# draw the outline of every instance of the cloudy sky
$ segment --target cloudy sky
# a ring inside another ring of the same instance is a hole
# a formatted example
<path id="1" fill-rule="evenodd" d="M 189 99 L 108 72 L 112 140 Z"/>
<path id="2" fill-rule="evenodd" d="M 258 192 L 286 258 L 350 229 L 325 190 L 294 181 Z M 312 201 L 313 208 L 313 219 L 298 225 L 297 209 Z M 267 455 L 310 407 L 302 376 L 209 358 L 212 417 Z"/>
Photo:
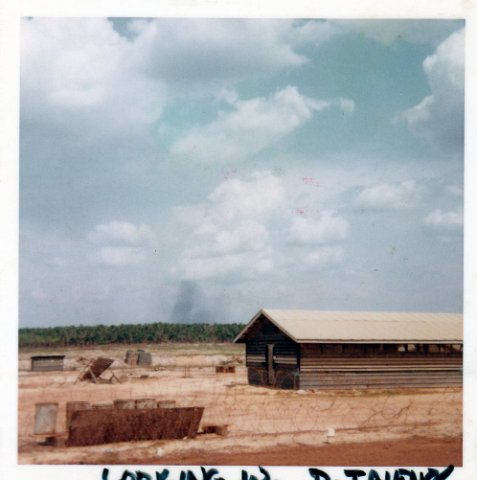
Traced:
<path id="1" fill-rule="evenodd" d="M 22 22 L 20 160 L 20 327 L 153 322 L 247 322 L 259 307 L 395 311 L 462 311 L 464 64 L 464 24 L 460 21 L 377 21 L 31 18 Z"/>

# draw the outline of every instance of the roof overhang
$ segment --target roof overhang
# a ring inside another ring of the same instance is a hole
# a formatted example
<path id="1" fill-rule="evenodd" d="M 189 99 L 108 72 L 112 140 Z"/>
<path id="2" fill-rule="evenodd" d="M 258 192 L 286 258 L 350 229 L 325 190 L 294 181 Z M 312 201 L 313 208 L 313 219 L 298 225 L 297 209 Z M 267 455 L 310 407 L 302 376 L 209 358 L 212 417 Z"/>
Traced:
<path id="1" fill-rule="evenodd" d="M 378 338 L 374 339 L 370 338 L 362 339 L 338 338 L 322 338 L 318 339 L 302 338 L 298 337 L 285 328 L 280 322 L 273 318 L 273 315 L 269 314 L 266 309 L 261 308 L 254 316 L 232 342 L 237 343 L 241 343 L 245 342 L 245 336 L 255 322 L 262 316 L 264 317 L 291 339 L 297 343 L 304 344 L 319 344 L 324 343 L 345 344 L 343 343 L 352 344 L 414 344 L 463 344 L 462 338 L 411 338 L 401 338 L 397 337 L 392 339 L 388 339 Z"/>
<path id="2" fill-rule="evenodd" d="M 241 338 L 248 332 L 250 328 L 262 315 L 273 324 L 281 331 L 291 338 L 291 339 L 299 343 L 299 340 L 295 339 L 294 336 L 289 333 L 270 316 L 266 314 L 265 310 L 262 307 L 257 313 L 248 323 L 241 332 L 237 335 L 233 341 L 233 343 L 240 343 L 246 341 Z"/>

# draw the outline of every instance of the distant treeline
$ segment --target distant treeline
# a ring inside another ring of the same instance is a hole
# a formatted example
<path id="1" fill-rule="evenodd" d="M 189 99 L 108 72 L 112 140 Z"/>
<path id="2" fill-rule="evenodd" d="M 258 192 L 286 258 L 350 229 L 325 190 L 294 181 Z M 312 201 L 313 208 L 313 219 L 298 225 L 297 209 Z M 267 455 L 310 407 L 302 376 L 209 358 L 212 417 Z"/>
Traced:
<path id="1" fill-rule="evenodd" d="M 109 344 L 116 343 L 124 344 L 133 343 L 189 342 L 206 342 L 215 343 L 230 342 L 240 332 L 244 325 L 235 323 L 229 324 L 198 324 L 152 323 L 148 324 L 126 324 L 116 325 L 76 326 L 41 328 L 20 328 L 19 333 L 19 347 L 36 347 Z"/>

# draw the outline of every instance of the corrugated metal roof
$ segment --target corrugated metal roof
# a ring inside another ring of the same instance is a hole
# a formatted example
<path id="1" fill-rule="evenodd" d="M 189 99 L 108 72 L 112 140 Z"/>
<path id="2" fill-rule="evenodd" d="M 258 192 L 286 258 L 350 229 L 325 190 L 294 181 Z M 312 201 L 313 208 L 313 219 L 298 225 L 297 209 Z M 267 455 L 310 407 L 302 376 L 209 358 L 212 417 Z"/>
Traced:
<path id="1" fill-rule="evenodd" d="M 355 342 L 370 343 L 461 343 L 463 339 L 463 314 L 439 313 L 383 312 L 348 312 L 301 310 L 278 310 L 262 309 L 253 318 L 237 337 L 234 341 L 239 341 L 249 328 L 262 314 L 292 339 L 299 343 L 351 343 Z"/>

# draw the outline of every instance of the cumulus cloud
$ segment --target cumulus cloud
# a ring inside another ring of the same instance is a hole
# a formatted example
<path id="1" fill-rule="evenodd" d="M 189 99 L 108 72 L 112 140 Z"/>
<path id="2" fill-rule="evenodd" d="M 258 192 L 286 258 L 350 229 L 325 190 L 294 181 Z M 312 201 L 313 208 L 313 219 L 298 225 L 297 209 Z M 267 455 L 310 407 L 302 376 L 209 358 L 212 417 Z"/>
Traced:
<path id="1" fill-rule="evenodd" d="M 137 245 L 149 240 L 153 237 L 153 233 L 149 226 L 145 224 L 137 225 L 123 221 L 112 221 L 106 224 L 98 224 L 87 236 L 88 240 L 93 243 L 120 243 Z"/>
<path id="2" fill-rule="evenodd" d="M 250 221 L 244 220 L 236 225 L 232 225 L 226 230 L 222 229 L 220 226 L 210 221 L 203 224 L 194 231 L 197 236 L 209 239 L 208 247 L 205 250 L 202 246 L 194 246 L 188 249 L 188 253 L 193 256 L 214 255 L 221 255 L 234 252 L 250 251 L 263 249 L 269 237 L 267 229 L 261 224 L 255 221 Z"/>
<path id="3" fill-rule="evenodd" d="M 197 126 L 183 138 L 174 143 L 171 150 L 173 154 L 187 157 L 200 162 L 234 161 L 243 160 L 246 156 L 257 153 L 264 149 L 309 121 L 315 112 L 324 110 L 336 106 L 346 113 L 352 113 L 354 109 L 354 101 L 342 98 L 331 100 L 317 100 L 301 95 L 295 86 L 287 86 L 267 98 L 261 97 L 245 100 L 239 100 L 228 91 L 223 93 L 232 107 L 232 111 L 220 111 L 216 120 L 204 126 Z"/>
<path id="4" fill-rule="evenodd" d="M 259 219 L 272 213 L 284 198 L 285 192 L 282 179 L 274 175 L 267 171 L 262 172 L 253 172 L 247 180 L 234 179 L 223 182 L 209 195 L 208 200 L 212 206 L 209 210 L 208 215 L 213 219 L 223 223 L 229 220 L 238 218 Z"/>
<path id="5" fill-rule="evenodd" d="M 463 215 L 462 211 L 450 211 L 444 212 L 439 209 L 436 209 L 427 215 L 424 220 L 424 224 L 436 230 L 443 231 L 461 231 L 463 226 Z"/>
<path id="6" fill-rule="evenodd" d="M 353 100 L 344 98 L 340 98 L 335 101 L 330 101 L 330 106 L 334 104 L 337 104 L 343 113 L 350 114 L 354 113 L 355 107 L 355 103 Z"/>
<path id="7" fill-rule="evenodd" d="M 336 26 L 328 22 L 311 20 L 301 21 L 282 19 L 278 20 L 244 19 L 191 19 L 169 19 L 135 20 L 128 26 L 134 37 L 135 52 L 142 69 L 149 75 L 160 78 L 176 88 L 197 91 L 237 82 L 243 79 L 300 67 L 310 60 L 297 49 L 304 44 L 321 45 L 339 32 Z"/>
<path id="8" fill-rule="evenodd" d="M 133 45 L 115 31 L 106 18 L 74 19 L 34 18 L 24 20 L 22 24 L 22 57 L 21 68 L 22 117 L 24 121 L 41 123 L 50 122 L 57 127 L 74 131 L 76 135 L 85 134 L 93 138 L 108 133 L 119 136 L 136 132 L 156 119 L 163 106 L 163 90 L 161 82 L 147 77 L 140 71 L 134 61 Z M 63 121 L 68 114 L 68 123 Z"/>
<path id="9" fill-rule="evenodd" d="M 306 267 L 322 267 L 328 265 L 338 264 L 342 262 L 344 258 L 344 251 L 343 247 L 339 246 L 325 246 L 314 249 L 306 255 L 303 262 Z"/>
<path id="10" fill-rule="evenodd" d="M 143 68 L 150 74 L 162 78 L 171 83 L 203 84 L 208 83 L 216 84 L 240 78 L 246 75 L 276 71 L 289 67 L 301 66 L 307 61 L 306 57 L 294 51 L 289 41 L 295 28 L 294 21 L 285 21 L 221 19 L 157 19 L 150 21 L 135 21 L 131 27 L 137 36 L 134 41 Z"/>
<path id="11" fill-rule="evenodd" d="M 349 230 L 349 225 L 347 221 L 332 211 L 324 211 L 316 218 L 294 217 L 290 229 L 290 241 L 304 244 L 319 244 L 332 243 L 343 240 L 347 237 Z"/>
<path id="12" fill-rule="evenodd" d="M 365 189 L 360 192 L 355 201 L 356 205 L 363 208 L 378 209 L 405 209 L 414 207 L 420 202 L 426 190 L 412 179 L 398 184 L 393 184 L 383 183 Z"/>
<path id="13" fill-rule="evenodd" d="M 436 51 L 425 59 L 423 63 L 423 69 L 427 77 L 431 91 L 431 94 L 422 99 L 420 103 L 401 113 L 400 118 L 404 120 L 415 135 L 425 138 L 436 145 L 449 151 L 462 151 L 464 136 L 464 28 L 451 35 L 437 47 Z"/>
<path id="14" fill-rule="evenodd" d="M 181 254 L 176 273 L 195 281 L 220 277 L 235 281 L 253 278 L 280 268 L 288 268 L 290 262 L 295 266 L 303 263 L 303 268 L 324 267 L 340 263 L 344 257 L 344 250 L 340 243 L 348 237 L 349 227 L 348 221 L 332 210 L 314 210 L 313 216 L 298 216 L 286 207 L 288 202 L 293 202 L 293 185 L 286 185 L 283 177 L 276 176 L 268 172 L 255 172 L 245 179 L 235 179 L 222 182 L 209 194 L 207 203 L 201 207 L 201 219 L 197 210 L 192 209 L 195 224 L 190 223 L 190 217 L 183 218 L 188 209 L 186 205 L 177 210 L 177 220 L 192 227 L 189 239 Z M 276 255 L 287 245 L 288 250 L 287 257 Z"/>
<path id="15" fill-rule="evenodd" d="M 310 44 L 319 45 L 328 41 L 341 33 L 341 28 L 339 28 L 336 22 L 331 21 L 313 20 L 298 22 L 294 22 L 292 33 L 289 37 L 290 42 L 294 45 Z"/>
<path id="16" fill-rule="evenodd" d="M 285 192 L 281 179 L 267 172 L 256 172 L 245 180 L 235 179 L 223 182 L 214 189 L 208 197 L 207 204 L 203 206 L 202 215 L 198 215 L 196 210 L 195 223 L 188 243 L 181 254 L 179 268 L 187 278 L 196 280 L 229 274 L 244 275 L 263 273 L 272 269 L 272 251 L 267 222 L 276 212 L 284 198 Z M 182 221 L 187 207 L 176 210 L 178 220 Z M 191 224 L 188 216 L 186 223 Z"/>
<path id="17" fill-rule="evenodd" d="M 145 260 L 145 256 L 142 250 L 137 248 L 131 247 L 105 246 L 100 248 L 96 255 L 94 257 L 100 264 L 119 267 L 138 264 Z"/>
<path id="18" fill-rule="evenodd" d="M 138 171 L 157 159 L 158 142 L 153 133 L 165 126 L 161 122 L 165 108 L 175 100 L 193 95 L 195 99 L 214 96 L 225 87 L 232 92 L 237 83 L 243 80 L 304 65 L 308 60 L 297 48 L 313 38 L 316 44 L 330 36 L 332 29 L 323 22 L 309 22 L 286 20 L 168 19 L 134 20 L 129 23 L 129 35 L 121 35 L 114 27 L 113 22 L 105 18 L 29 18 L 22 21 L 21 84 L 22 157 L 35 157 L 38 164 L 59 166 L 68 165 L 70 172 L 80 173 L 76 162 L 114 164 L 118 175 L 125 171 Z M 247 104 L 239 104 L 235 117 L 231 115 L 212 155 L 231 138 L 231 155 L 242 156 L 239 143 L 245 134 L 240 134 L 242 117 Z M 257 152 L 280 134 L 265 125 L 255 136 L 249 149 Z M 201 138 L 193 140 L 204 131 L 190 132 L 182 151 L 187 152 L 197 144 L 203 157 Z M 291 121 L 303 122 L 302 112 L 291 110 Z M 254 113 L 265 121 L 267 113 L 257 105 Z M 53 154 L 49 146 L 53 138 L 57 148 Z M 285 132 L 296 127 L 288 125 L 286 120 Z"/>
<path id="19" fill-rule="evenodd" d="M 152 95 L 160 85 L 166 85 L 174 92 L 186 85 L 188 91 L 196 85 L 206 92 L 214 91 L 244 78 L 301 66 L 308 62 L 308 58 L 296 50 L 298 46 L 311 42 L 319 44 L 333 36 L 337 28 L 325 22 L 313 21 L 242 19 L 135 19 L 127 24 L 128 35 L 121 35 L 114 27 L 114 22 L 106 18 L 28 18 L 22 22 L 22 85 L 25 89 L 24 96 L 30 109 L 30 101 L 51 103 L 57 106 L 75 109 L 109 103 L 110 108 L 114 107 L 113 98 L 117 101 L 116 111 L 126 106 L 130 112 L 126 117 L 136 114 L 135 121 L 150 117 L 164 93 Z M 128 103 L 123 103 L 123 98 L 128 98 Z M 112 114 L 110 120 L 116 120 Z"/>
<path id="20" fill-rule="evenodd" d="M 87 234 L 87 238 L 90 243 L 97 245 L 97 250 L 90 256 L 94 261 L 100 264 L 118 267 L 142 263 L 146 257 L 144 248 L 154 237 L 153 233 L 149 226 L 145 224 L 137 225 L 129 222 L 121 221 L 112 221 L 108 223 L 96 225 L 93 230 Z"/>
<path id="21" fill-rule="evenodd" d="M 186 251 L 181 259 L 181 269 L 185 277 L 194 280 L 200 280 L 224 277 L 253 278 L 259 275 L 270 272 L 273 268 L 273 262 L 270 251 L 263 251 L 261 252 L 246 252 L 230 254 L 213 257 L 201 257 L 189 256 Z"/>

